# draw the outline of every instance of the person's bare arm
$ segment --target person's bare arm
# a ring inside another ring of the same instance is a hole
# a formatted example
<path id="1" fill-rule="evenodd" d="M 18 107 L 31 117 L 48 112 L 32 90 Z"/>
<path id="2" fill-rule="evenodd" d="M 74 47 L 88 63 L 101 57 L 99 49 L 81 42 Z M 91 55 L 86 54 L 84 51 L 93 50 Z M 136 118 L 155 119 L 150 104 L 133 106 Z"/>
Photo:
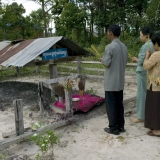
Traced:
<path id="1" fill-rule="evenodd" d="M 99 59 L 99 60 L 104 66 L 105 67 L 107 68 L 108 66 L 102 63 L 102 58 Z"/>
<path id="2" fill-rule="evenodd" d="M 131 57 L 131 61 L 134 63 L 137 63 L 138 62 L 138 58 L 136 57 Z"/>
<path id="3" fill-rule="evenodd" d="M 147 70 L 151 69 L 152 67 L 156 65 L 157 62 L 156 61 L 158 58 L 153 54 L 151 57 L 152 52 L 151 54 L 151 51 L 147 51 L 146 54 L 145 59 L 143 65 L 144 69 Z"/>
<path id="4" fill-rule="evenodd" d="M 152 53 L 150 52 L 152 51 L 147 51 L 146 53 L 145 60 L 148 60 L 150 57 Z"/>

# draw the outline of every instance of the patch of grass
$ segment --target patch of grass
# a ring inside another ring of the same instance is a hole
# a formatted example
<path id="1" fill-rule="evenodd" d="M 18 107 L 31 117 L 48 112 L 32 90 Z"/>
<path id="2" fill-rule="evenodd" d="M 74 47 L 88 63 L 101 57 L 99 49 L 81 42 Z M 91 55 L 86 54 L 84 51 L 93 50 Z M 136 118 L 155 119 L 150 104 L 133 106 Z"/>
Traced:
<path id="1" fill-rule="evenodd" d="M 95 91 L 91 86 L 90 89 L 91 90 L 86 90 L 85 92 L 92 95 L 96 95 L 97 93 L 96 89 Z"/>

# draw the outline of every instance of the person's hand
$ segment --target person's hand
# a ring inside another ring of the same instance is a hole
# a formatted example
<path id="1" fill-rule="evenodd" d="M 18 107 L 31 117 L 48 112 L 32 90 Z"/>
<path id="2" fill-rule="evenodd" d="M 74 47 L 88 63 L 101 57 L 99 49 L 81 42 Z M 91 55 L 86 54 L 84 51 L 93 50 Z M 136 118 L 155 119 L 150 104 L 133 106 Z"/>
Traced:
<path id="1" fill-rule="evenodd" d="M 137 57 L 131 57 L 131 61 L 135 63 L 139 60 L 138 59 Z"/>
<path id="2" fill-rule="evenodd" d="M 145 58 L 146 59 L 148 60 L 152 53 L 150 50 L 147 50 Z"/>

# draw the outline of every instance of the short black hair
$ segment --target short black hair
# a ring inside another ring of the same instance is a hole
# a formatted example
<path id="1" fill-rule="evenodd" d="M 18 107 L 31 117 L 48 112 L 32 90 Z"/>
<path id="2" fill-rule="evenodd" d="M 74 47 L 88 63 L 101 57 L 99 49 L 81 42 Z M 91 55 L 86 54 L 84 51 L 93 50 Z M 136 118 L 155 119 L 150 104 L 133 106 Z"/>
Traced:
<path id="1" fill-rule="evenodd" d="M 154 45 L 155 45 L 156 42 L 160 48 L 160 31 L 158 32 L 152 36 L 151 40 Z"/>
<path id="2" fill-rule="evenodd" d="M 153 35 L 153 32 L 151 28 L 152 27 L 146 26 L 143 27 L 139 30 L 141 31 L 143 35 L 149 35 L 150 39 Z"/>
<path id="3" fill-rule="evenodd" d="M 121 32 L 121 27 L 115 24 L 112 24 L 114 25 L 110 25 L 108 28 L 108 31 L 112 32 L 114 36 L 115 36 L 119 37 Z"/>

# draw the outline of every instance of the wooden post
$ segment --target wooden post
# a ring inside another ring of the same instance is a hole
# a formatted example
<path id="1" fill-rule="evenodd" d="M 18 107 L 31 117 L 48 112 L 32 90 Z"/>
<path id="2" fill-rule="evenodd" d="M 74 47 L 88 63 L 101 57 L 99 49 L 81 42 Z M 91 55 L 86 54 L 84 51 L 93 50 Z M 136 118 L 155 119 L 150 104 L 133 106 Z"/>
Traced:
<path id="1" fill-rule="evenodd" d="M 85 79 L 86 79 L 83 75 L 82 77 L 81 75 L 80 80 L 82 83 L 84 87 L 84 92 L 85 90 Z"/>
<path id="2" fill-rule="evenodd" d="M 16 135 L 18 136 L 24 134 L 24 127 L 23 116 L 23 112 L 22 99 L 18 99 L 13 101 L 13 105 L 15 110 L 15 121 Z"/>
<path id="3" fill-rule="evenodd" d="M 72 122 L 78 119 L 78 117 L 77 116 L 73 116 L 73 117 L 68 118 L 66 122 L 66 120 L 62 120 L 57 122 L 54 122 L 52 125 L 52 123 L 46 126 L 40 128 L 36 131 L 34 132 L 29 132 L 25 133 L 22 135 L 16 137 L 14 136 L 10 138 L 7 138 L 6 140 L 2 139 L 4 140 L 0 140 L 0 151 L 4 149 L 5 148 L 6 148 L 11 145 L 16 144 L 23 141 L 28 139 L 33 135 L 36 133 L 37 134 L 46 132 L 46 130 L 54 130 L 65 125 L 66 125 L 70 124 L 67 122 Z M 0 153 L 2 153 L 1 151 Z"/>
<path id="4" fill-rule="evenodd" d="M 39 82 L 38 85 L 38 93 L 39 101 L 40 113 L 42 114 L 44 112 L 43 101 L 43 84 L 42 83 L 44 82 Z"/>
<path id="5" fill-rule="evenodd" d="M 51 64 L 49 65 L 50 79 L 58 78 L 57 64 Z"/>
<path id="6" fill-rule="evenodd" d="M 16 67 L 17 77 L 20 75 L 20 68 L 18 67 Z"/>
<path id="7" fill-rule="evenodd" d="M 72 116 L 73 116 L 73 112 L 72 103 L 72 90 L 66 90 L 65 88 L 65 101 L 66 109 L 66 113 L 70 113 L 71 115 Z"/>
<path id="8" fill-rule="evenodd" d="M 51 64 L 49 65 L 50 79 L 58 78 L 57 64 Z M 55 94 L 55 89 L 52 85 L 51 96 L 51 97 L 55 97 L 56 93 Z M 55 85 L 56 85 L 56 84 L 55 83 Z"/>
<path id="9" fill-rule="evenodd" d="M 77 57 L 77 73 L 80 74 L 81 74 L 81 57 Z"/>
<path id="10" fill-rule="evenodd" d="M 39 71 L 39 66 L 35 66 L 35 70 L 37 74 Z"/>

